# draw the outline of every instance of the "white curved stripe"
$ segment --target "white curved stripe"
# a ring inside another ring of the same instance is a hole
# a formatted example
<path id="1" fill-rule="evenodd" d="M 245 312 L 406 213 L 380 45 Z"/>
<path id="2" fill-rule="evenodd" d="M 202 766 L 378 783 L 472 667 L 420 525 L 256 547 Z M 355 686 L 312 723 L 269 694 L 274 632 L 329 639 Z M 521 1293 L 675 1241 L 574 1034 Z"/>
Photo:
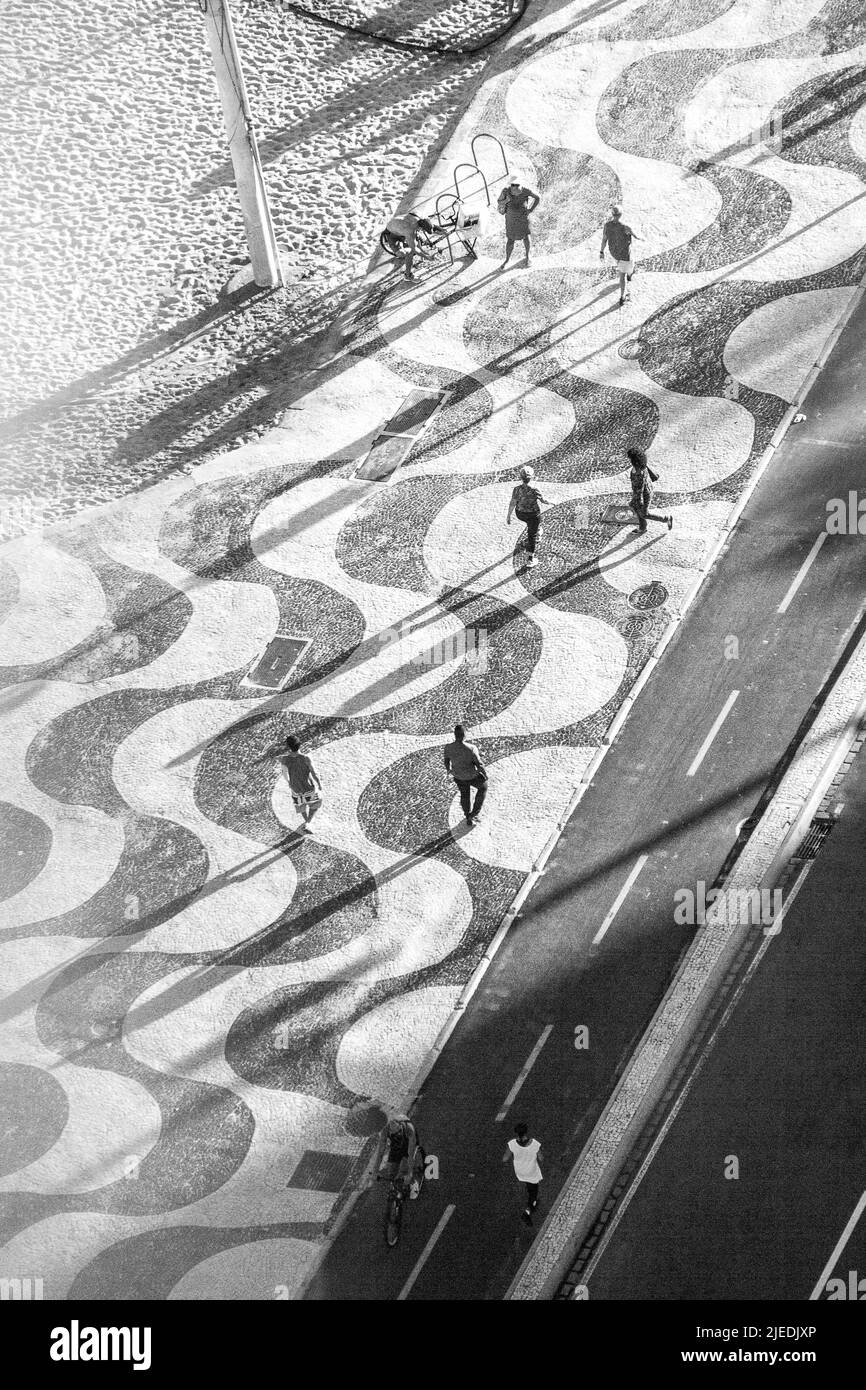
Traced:
<path id="1" fill-rule="evenodd" d="M 343 1035 L 336 1058 L 336 1071 L 343 1083 L 358 1094 L 374 1096 L 386 1107 L 394 1107 L 404 1095 L 454 1008 L 461 992 L 461 985 L 422 988 L 393 998 L 365 1014 Z"/>
<path id="2" fill-rule="evenodd" d="M 603 93 L 624 69 L 647 51 L 646 44 L 611 44 L 601 51 L 583 44 L 549 53 L 522 67 L 506 93 L 507 114 L 518 129 L 545 145 L 558 145 L 590 155 L 604 162 L 618 178 L 625 195 L 625 218 L 643 239 L 634 245 L 643 259 L 687 242 L 715 220 L 721 206 L 720 194 L 708 180 L 699 178 L 673 163 L 633 155 L 610 147 L 599 136 L 595 116 Z M 601 227 L 581 244 L 590 260 L 594 249 L 597 264 Z"/>
<path id="3" fill-rule="evenodd" d="M 358 819 L 358 803 L 372 781 L 401 758 L 426 747 L 433 747 L 433 777 L 450 787 L 440 752 L 449 734 L 419 738 L 385 733 L 353 736 L 327 744 L 315 752 L 314 763 L 326 790 L 326 799 L 314 822 L 317 838 L 353 854 L 370 867 L 377 880 L 378 910 L 374 926 L 345 946 L 288 969 L 294 979 L 347 979 L 358 982 L 398 977 L 436 962 L 456 947 L 472 916 L 472 902 L 463 876 L 437 858 L 399 853 L 368 839 Z M 290 816 L 287 791 L 278 786 L 273 802 L 276 815 Z M 442 829 L 431 819 L 429 840 Z"/>
<path id="4" fill-rule="evenodd" d="M 528 749 L 496 760 L 488 765 L 490 785 L 482 816 L 475 828 L 461 839 L 461 849 L 470 857 L 494 867 L 529 872 L 570 802 L 580 779 L 596 752 L 595 748 L 554 745 Z M 453 829 L 461 823 L 463 813 L 456 798 L 451 807 L 449 819 Z"/>
<path id="5" fill-rule="evenodd" d="M 540 456 L 556 448 L 575 426 L 575 410 L 568 401 L 541 386 L 532 386 L 518 375 L 495 377 L 479 371 L 478 378 L 493 399 L 493 412 L 475 437 L 436 457 L 405 465 L 401 471 L 401 478 L 449 474 L 484 473 L 537 461 Z"/>
<path id="6" fill-rule="evenodd" d="M 667 608 L 671 611 L 680 611 L 699 574 L 703 571 L 732 504 L 727 500 L 709 502 L 698 500 L 672 506 L 674 525 L 672 532 L 659 523 L 649 522 L 647 535 L 640 536 L 632 530 L 627 547 L 623 546 L 624 536 L 622 531 L 615 532 L 599 559 L 599 569 L 606 582 L 625 595 L 652 581 L 660 582 L 668 591 Z M 652 509 L 658 513 L 663 509 L 657 506 Z"/>
<path id="7" fill-rule="evenodd" d="M 202 756 L 211 740 L 246 718 L 256 706 L 253 702 L 198 700 L 173 706 L 140 726 L 118 748 L 113 765 L 113 778 L 119 792 L 139 814 L 163 817 L 190 830 L 203 844 L 208 856 L 208 876 L 199 897 L 159 926 L 149 927 L 135 945 L 136 950 L 178 952 L 224 949 L 252 939 L 265 930 L 284 912 L 295 892 L 296 874 L 290 859 L 277 850 L 221 827 L 200 811 L 195 799 L 195 780 Z M 234 768 L 221 792 L 224 805 L 241 794 L 254 768 Z"/>
<path id="8" fill-rule="evenodd" d="M 740 0 L 722 15 L 703 26 L 680 36 L 647 44 L 646 48 L 726 48 L 753 47 L 756 43 L 769 44 L 806 28 L 811 19 L 818 15 L 825 6 L 827 0 Z"/>
<path id="9" fill-rule="evenodd" d="M 862 105 L 852 120 L 848 132 L 849 144 L 854 153 L 861 159 L 866 161 L 866 105 Z"/>
<path id="10" fill-rule="evenodd" d="M 195 575 L 168 560 L 159 549 L 159 535 L 165 520 L 167 498 L 159 487 L 96 514 L 91 524 L 106 555 L 137 570 L 153 574 L 189 599 L 193 609 L 186 624 L 169 648 L 149 663 L 93 684 L 97 694 L 128 689 L 165 689 L 177 685 L 188 685 L 230 671 L 249 667 L 279 627 L 279 610 L 275 597 L 265 585 L 219 580 Z"/>
<path id="11" fill-rule="evenodd" d="M 776 55 L 744 61 L 726 67 L 709 78 L 683 110 L 683 126 L 686 137 L 693 150 L 702 157 L 723 155 L 731 146 L 746 141 L 756 141 L 747 152 L 749 166 L 763 173 L 763 161 L 767 152 L 760 137 L 775 107 L 781 105 L 789 94 L 820 74 L 825 76 L 864 60 L 866 44 L 832 55 L 816 51 L 803 57 L 785 58 Z M 811 123 L 808 118 L 794 129 L 807 134 Z"/>
<path id="12" fill-rule="evenodd" d="M 0 765 L 0 798 L 39 817 L 51 831 L 52 839 L 47 861 L 37 876 L 14 896 L 0 904 L 0 929 L 10 929 L 75 910 L 94 896 L 113 874 L 124 847 L 123 823 L 90 806 L 61 803 L 39 791 L 27 774 L 26 759 L 30 743 L 51 721 L 87 702 L 89 688 L 62 682 L 35 682 L 11 688 L 0 695 L 0 710 L 5 748 Z M 58 762 L 63 759 L 64 745 L 59 740 L 55 746 Z M 43 749 L 43 767 L 48 760 Z"/>
<path id="13" fill-rule="evenodd" d="M 294 1238 L 275 1238 L 236 1245 L 209 1257 L 193 1267 L 177 1282 L 168 1296 L 169 1300 L 226 1301 L 264 1301 L 278 1299 L 294 1299 L 320 1251 L 318 1244 Z"/>
<path id="14" fill-rule="evenodd" d="M 729 372 L 736 381 L 758 390 L 770 392 L 789 402 L 794 401 L 801 385 L 855 292 L 853 287 L 836 289 L 813 290 L 777 299 L 757 309 L 732 332 L 725 345 L 724 360 Z"/>
<path id="15" fill-rule="evenodd" d="M 504 525 L 511 488 L 509 484 L 490 484 L 451 500 L 428 529 L 424 558 L 443 583 L 461 584 L 515 607 L 536 623 L 542 638 L 541 652 L 526 684 L 505 710 L 473 727 L 473 737 L 556 730 L 595 711 L 611 698 L 621 681 L 627 658 L 626 643 L 608 624 L 590 616 L 560 611 L 535 596 L 514 574 L 511 550 L 522 536 L 522 525 Z"/>
<path id="16" fill-rule="evenodd" d="M 733 264 L 721 272 L 727 279 L 765 281 L 791 279 L 828 269 L 857 253 L 866 241 L 866 185 L 853 174 L 833 166 L 798 165 L 768 154 L 759 163 L 759 171 L 784 186 L 792 200 L 792 211 L 782 231 L 757 253 Z M 731 163 L 747 163 L 751 155 L 743 154 L 731 159 Z"/>
<path id="17" fill-rule="evenodd" d="M 57 1142 L 38 1160 L 0 1179 L 0 1191 L 19 1191 L 44 1193 L 88 1192 L 120 1180 L 136 1182 L 139 1167 L 160 1137 L 162 1115 L 153 1097 L 139 1082 L 109 1070 L 65 1065 L 51 1071 L 63 1088 L 69 1105 L 69 1118 Z"/>
<path id="18" fill-rule="evenodd" d="M 2 549 L 3 559 L 16 573 L 19 589 L 17 601 L 0 623 L 0 665 L 34 664 L 56 658 L 88 638 L 106 619 L 105 595 L 98 578 L 89 566 L 49 543 L 31 535 L 9 541 Z"/>
<path id="19" fill-rule="evenodd" d="M 6 1277 L 19 1277 L 19 1270 L 38 1270 L 43 1282 L 43 1295 L 46 1300 L 59 1300 L 67 1297 L 79 1273 L 104 1251 L 117 1242 L 165 1224 L 166 1218 L 162 1214 L 149 1219 L 121 1216 L 108 1216 L 95 1212 L 61 1213 L 38 1221 L 13 1235 L 0 1252 L 0 1274 Z"/>
<path id="20" fill-rule="evenodd" d="M 265 565 L 282 573 L 299 577 L 313 576 L 353 601 L 365 619 L 365 638 L 348 659 L 332 674 L 287 697 L 287 707 L 312 714 L 368 715 L 403 703 L 441 684 L 463 660 L 463 651 L 455 643 L 464 636 L 464 625 L 432 600 L 406 590 L 356 579 L 343 570 L 334 555 L 342 526 L 364 514 L 364 502 L 375 508 L 381 494 L 374 484 L 319 477 L 299 486 L 288 496 L 277 498 L 258 515 L 252 533 L 252 548 Z M 435 646 L 451 642 L 452 659 L 431 660 Z"/>

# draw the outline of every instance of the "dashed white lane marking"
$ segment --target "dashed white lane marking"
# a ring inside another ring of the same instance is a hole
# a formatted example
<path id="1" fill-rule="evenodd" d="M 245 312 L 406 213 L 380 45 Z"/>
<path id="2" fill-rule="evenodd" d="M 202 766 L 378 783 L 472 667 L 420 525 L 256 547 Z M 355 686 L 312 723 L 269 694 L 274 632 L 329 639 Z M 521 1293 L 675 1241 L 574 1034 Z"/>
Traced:
<path id="1" fill-rule="evenodd" d="M 777 611 L 780 615 L 786 612 L 822 546 L 827 538 L 827 531 L 822 531 L 818 536 L 805 560 L 800 568 Z"/>
<path id="2" fill-rule="evenodd" d="M 435 1245 L 435 1244 L 455 1210 L 455 1204 L 449 1204 L 446 1208 L 439 1220 L 436 1227 L 424 1247 L 406 1282 L 398 1295 L 397 1301 L 405 1301 Z"/>
<path id="3" fill-rule="evenodd" d="M 863 443 L 854 443 L 817 437 L 807 436 L 800 435 L 797 441 L 800 445 L 807 444 L 812 444 L 836 449 L 846 451 L 861 451 L 863 448 Z"/>
<path id="4" fill-rule="evenodd" d="M 838 1261 L 866 1206 L 866 1191 L 864 1191 L 857 1204 L 815 1286 L 810 1296 L 810 1301 L 816 1301 L 824 1290 L 828 1278 Z"/>
<path id="5" fill-rule="evenodd" d="M 644 854 L 639 857 L 598 931 L 593 939 L 592 945 L 597 945 L 605 935 L 632 886 L 648 859 L 648 855 Z"/>
<path id="6" fill-rule="evenodd" d="M 546 1025 L 503 1103 L 502 1107 L 495 1117 L 495 1122 L 499 1123 L 504 1119 L 507 1113 L 553 1029 L 553 1024 Z"/>
<path id="7" fill-rule="evenodd" d="M 695 775 L 738 696 L 739 690 L 734 690 L 729 695 L 720 713 L 717 717 L 698 753 L 687 772 L 687 776 L 691 777 Z"/>

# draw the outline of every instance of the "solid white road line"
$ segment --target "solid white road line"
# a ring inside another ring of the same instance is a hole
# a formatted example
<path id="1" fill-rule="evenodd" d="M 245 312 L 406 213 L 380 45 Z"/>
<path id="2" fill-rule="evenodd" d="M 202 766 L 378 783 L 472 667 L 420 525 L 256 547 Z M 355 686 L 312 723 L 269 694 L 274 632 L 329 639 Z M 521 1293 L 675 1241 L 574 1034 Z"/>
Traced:
<path id="1" fill-rule="evenodd" d="M 553 1029 L 554 1024 L 547 1024 L 540 1037 L 536 1043 L 495 1118 L 495 1122 L 499 1123 L 504 1119 L 508 1111 Z"/>
<path id="2" fill-rule="evenodd" d="M 455 1204 L 449 1204 L 443 1213 L 434 1231 L 425 1245 L 420 1256 L 398 1296 L 397 1301 L 405 1301 L 429 1256 L 435 1244 L 453 1213 L 455 1209 Z"/>
<path id="3" fill-rule="evenodd" d="M 818 1280 L 810 1296 L 810 1301 L 818 1300 L 826 1285 L 827 1280 L 842 1253 L 866 1206 L 866 1191 L 863 1192 L 840 1238 Z"/>
<path id="4" fill-rule="evenodd" d="M 615 1210 L 595 1251 L 584 1272 L 583 1283 L 588 1285 L 589 1280 L 667 1135 L 735 1010 L 740 998 L 748 986 L 769 947 L 772 936 L 772 928 L 767 931 L 764 939 L 735 990 L 722 1015 L 702 1049 L 692 1070 L 630 1186 Z M 785 908 L 792 904 L 814 862 L 809 860 L 802 867 L 785 903 Z M 781 923 L 782 913 L 777 920 Z"/>
<path id="5" fill-rule="evenodd" d="M 695 775 L 738 696 L 739 690 L 734 690 L 729 695 L 722 709 L 689 769 L 686 775 L 690 777 Z"/>
<path id="6" fill-rule="evenodd" d="M 788 608 L 827 537 L 827 531 L 822 531 L 818 536 L 805 560 L 799 570 L 777 611 L 780 614 L 784 614 Z"/>
<path id="7" fill-rule="evenodd" d="M 648 855 L 644 854 L 639 857 L 621 890 L 607 914 L 601 926 L 593 939 L 592 944 L 596 945 L 602 940 L 636 879 L 647 861 Z"/>

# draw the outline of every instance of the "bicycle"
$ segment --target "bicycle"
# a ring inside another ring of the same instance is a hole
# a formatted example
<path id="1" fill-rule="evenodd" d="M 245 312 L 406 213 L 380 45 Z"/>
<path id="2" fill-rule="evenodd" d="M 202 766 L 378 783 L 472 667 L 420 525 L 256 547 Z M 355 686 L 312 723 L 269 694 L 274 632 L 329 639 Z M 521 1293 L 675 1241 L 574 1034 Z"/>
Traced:
<path id="1" fill-rule="evenodd" d="M 403 1208 L 408 1197 L 413 1183 L 417 1183 L 416 1198 L 420 1195 L 424 1180 L 424 1165 L 425 1155 L 422 1147 L 417 1144 L 411 1165 L 406 1164 L 406 1168 L 401 1164 L 396 1174 L 389 1177 L 389 1187 L 385 1210 L 384 1233 L 386 1246 L 390 1249 L 395 1248 L 399 1241 L 402 1228 Z M 380 1181 L 387 1175 L 379 1174 L 376 1181 Z"/>

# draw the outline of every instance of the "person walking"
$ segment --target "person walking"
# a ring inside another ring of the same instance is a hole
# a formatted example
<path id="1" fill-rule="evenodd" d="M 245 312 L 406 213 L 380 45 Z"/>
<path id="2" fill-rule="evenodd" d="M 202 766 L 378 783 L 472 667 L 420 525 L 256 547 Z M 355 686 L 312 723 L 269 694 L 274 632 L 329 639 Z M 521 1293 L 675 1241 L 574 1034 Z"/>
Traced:
<path id="1" fill-rule="evenodd" d="M 622 208 L 615 204 L 611 210 L 611 217 L 604 225 L 599 259 L 604 260 L 605 248 L 608 247 L 619 275 L 620 289 L 620 308 L 631 295 L 628 285 L 632 278 L 635 267 L 631 254 L 631 240 L 642 240 L 632 228 L 622 222 Z"/>
<path id="2" fill-rule="evenodd" d="M 525 252 L 525 265 L 530 266 L 530 229 L 529 216 L 539 206 L 540 199 L 538 194 L 522 186 L 518 178 L 514 175 L 507 185 L 500 193 L 497 203 L 498 212 L 505 217 L 506 247 L 505 258 L 500 269 L 506 268 L 511 257 L 515 241 L 522 241 Z"/>
<path id="3" fill-rule="evenodd" d="M 653 485 L 660 477 L 649 468 L 646 454 L 640 448 L 632 447 L 627 450 L 627 456 L 631 463 L 630 480 L 632 492 L 630 507 L 634 511 L 638 521 L 638 532 L 646 533 L 648 520 L 658 521 L 666 524 L 669 530 L 673 527 L 673 515 L 652 514 L 648 509 L 653 495 Z"/>
<path id="4" fill-rule="evenodd" d="M 312 834 L 309 824 L 322 805 L 322 789 L 321 782 L 309 756 L 301 752 L 301 742 L 296 736 L 292 735 L 286 739 L 285 748 L 278 756 L 282 772 L 289 784 L 293 803 L 302 818 L 301 833 Z"/>
<path id="5" fill-rule="evenodd" d="M 548 499 L 544 498 L 534 483 L 534 469 L 530 466 L 525 466 L 520 471 L 521 482 L 517 484 L 513 490 L 507 514 L 507 525 L 511 524 L 512 515 L 516 514 L 517 518 L 526 525 L 527 566 L 531 568 L 537 564 L 536 549 L 538 535 L 541 527 L 541 503 L 547 503 Z"/>
<path id="6" fill-rule="evenodd" d="M 521 1217 L 527 1225 L 532 1225 L 532 1216 L 538 1204 L 538 1188 L 543 1176 L 540 1168 L 541 1146 L 539 1141 L 530 1137 L 528 1126 L 521 1122 L 514 1126 L 514 1138 L 509 1141 L 503 1162 L 511 1155 L 516 1179 L 524 1185 L 526 1196 L 526 1206 Z"/>
<path id="7" fill-rule="evenodd" d="M 464 725 L 458 724 L 454 726 L 454 741 L 444 747 L 444 764 L 447 772 L 452 775 L 459 791 L 461 806 L 466 821 L 471 829 L 477 822 L 487 794 L 488 778 L 476 745 L 466 741 Z M 474 805 L 472 804 L 471 793 L 475 789 Z"/>

